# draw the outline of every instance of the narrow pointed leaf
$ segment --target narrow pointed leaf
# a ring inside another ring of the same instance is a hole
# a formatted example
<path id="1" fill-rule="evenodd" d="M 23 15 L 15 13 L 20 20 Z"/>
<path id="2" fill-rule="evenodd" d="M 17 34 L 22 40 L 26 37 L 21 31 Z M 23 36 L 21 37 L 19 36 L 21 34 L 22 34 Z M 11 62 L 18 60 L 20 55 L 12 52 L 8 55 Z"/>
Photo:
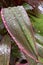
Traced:
<path id="1" fill-rule="evenodd" d="M 42 45 L 43 47 L 43 36 L 41 36 L 41 35 L 36 33 L 35 36 L 35 37 L 38 43 L 39 41 L 40 45 Z"/>
<path id="2" fill-rule="evenodd" d="M 36 45 L 38 53 L 42 58 L 43 56 L 43 46 L 37 43 Z"/>
<path id="3" fill-rule="evenodd" d="M 41 63 L 42 65 L 43 63 L 43 46 L 38 43 L 36 43 L 37 50 L 38 54 L 38 59 Z M 39 64 L 40 64 L 40 63 L 39 62 Z"/>

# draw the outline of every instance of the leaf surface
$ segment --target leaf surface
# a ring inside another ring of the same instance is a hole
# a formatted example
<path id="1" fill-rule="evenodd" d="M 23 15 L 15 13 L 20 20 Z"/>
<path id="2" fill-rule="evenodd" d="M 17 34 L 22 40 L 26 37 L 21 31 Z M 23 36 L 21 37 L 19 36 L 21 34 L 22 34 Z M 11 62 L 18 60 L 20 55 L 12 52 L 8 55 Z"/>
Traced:
<path id="1" fill-rule="evenodd" d="M 10 57 L 11 44 L 10 38 L 8 34 L 6 35 L 5 35 L 3 39 L 0 43 L 0 65 L 9 65 Z"/>

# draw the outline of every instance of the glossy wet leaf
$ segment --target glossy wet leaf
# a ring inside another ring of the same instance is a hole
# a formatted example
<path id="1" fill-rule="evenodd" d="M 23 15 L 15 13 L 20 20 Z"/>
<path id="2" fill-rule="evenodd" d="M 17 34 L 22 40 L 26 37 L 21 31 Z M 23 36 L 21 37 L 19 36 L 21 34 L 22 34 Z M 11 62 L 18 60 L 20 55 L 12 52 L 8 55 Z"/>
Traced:
<path id="1" fill-rule="evenodd" d="M 11 44 L 11 43 L 9 35 L 6 35 L 0 43 L 0 65 L 9 65 L 10 56 Z"/>
<path id="2" fill-rule="evenodd" d="M 29 54 L 33 56 L 37 58 L 37 55 L 35 54 L 37 54 L 35 46 L 35 41 L 33 33 L 33 31 L 30 20 L 28 17 L 27 13 L 26 12 L 22 6 L 20 7 L 21 6 L 15 7 L 9 8 L 11 7 L 3 9 L 2 13 L 1 13 L 3 21 L 5 25 L 5 26 L 9 33 L 12 37 L 15 42 L 15 38 L 17 42 L 16 41 L 17 45 L 21 48 L 19 49 L 22 49 L 21 44 L 23 47 L 23 48 L 27 50 Z M 19 45 L 18 43 L 19 41 Z M 4 21 L 4 19 L 5 19 L 5 20 Z M 24 50 L 23 49 L 23 51 L 24 51 Z M 30 53 L 31 53 L 32 54 L 30 54 Z"/>

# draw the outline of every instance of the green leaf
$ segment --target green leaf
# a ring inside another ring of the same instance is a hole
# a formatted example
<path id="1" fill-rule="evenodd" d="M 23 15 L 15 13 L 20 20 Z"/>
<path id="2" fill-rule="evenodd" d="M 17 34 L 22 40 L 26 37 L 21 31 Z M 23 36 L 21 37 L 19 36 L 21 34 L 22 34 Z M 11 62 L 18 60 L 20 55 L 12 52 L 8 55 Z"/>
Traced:
<path id="1" fill-rule="evenodd" d="M 35 36 L 37 42 L 39 42 L 39 44 L 43 46 L 43 36 L 41 36 L 41 35 L 36 33 L 34 36 Z"/>
<path id="2" fill-rule="evenodd" d="M 14 7 L 11 8 L 9 7 L 9 8 L 5 8 L 5 9 L 3 9 L 2 13 L 3 13 L 3 16 L 4 16 L 5 21 L 3 21 L 6 27 L 7 26 L 8 27 L 7 30 L 9 30 L 10 32 L 9 34 L 11 33 L 13 36 L 12 36 L 15 42 L 15 39 L 16 39 L 17 43 L 18 44 L 19 41 L 20 47 L 21 47 L 21 44 L 25 50 L 28 51 L 28 54 L 31 54 L 33 57 L 37 58 L 37 52 L 35 47 L 35 39 L 34 39 L 33 30 L 31 25 L 31 23 L 29 18 L 25 10 L 22 6 Z M 15 36 L 15 39 L 14 39 Z M 5 21 L 7 21 L 5 22 Z M 6 24 L 5 23 L 6 23 Z M 19 46 L 19 45 L 18 45 Z M 22 49 L 22 48 L 21 48 Z M 24 50 L 23 51 L 24 51 Z"/>
<path id="3" fill-rule="evenodd" d="M 43 46 L 37 43 L 36 44 L 36 45 L 39 56 L 43 58 Z"/>
<path id="4" fill-rule="evenodd" d="M 42 62 L 43 62 L 43 58 L 39 56 L 38 57 L 39 61 Z"/>
<path id="5" fill-rule="evenodd" d="M 35 16 L 30 16 L 31 21 L 36 32 L 43 36 L 43 14 L 40 14 L 42 15 L 38 18 L 34 17 Z"/>

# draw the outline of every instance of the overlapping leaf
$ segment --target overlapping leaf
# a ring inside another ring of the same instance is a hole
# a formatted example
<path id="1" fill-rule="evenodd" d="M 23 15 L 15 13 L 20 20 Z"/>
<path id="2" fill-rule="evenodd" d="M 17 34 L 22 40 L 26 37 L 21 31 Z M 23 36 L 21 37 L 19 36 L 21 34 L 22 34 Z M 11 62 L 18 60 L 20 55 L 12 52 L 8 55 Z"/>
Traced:
<path id="1" fill-rule="evenodd" d="M 36 64 L 36 62 L 40 62 L 38 61 L 38 56 L 41 56 L 42 57 L 43 56 L 43 50 L 42 50 L 43 48 L 41 47 L 41 49 L 40 49 L 40 45 L 37 45 L 36 40 L 35 41 L 34 33 L 32 27 L 30 20 L 26 12 L 22 6 L 14 7 L 11 8 L 9 7 L 9 8 L 2 9 L 1 13 L 2 19 L 7 30 L 8 31 L 12 38 L 13 38 L 13 39 L 17 44 L 19 47 L 23 52 L 26 53 L 26 56 L 28 60 L 30 61 L 30 63 L 33 62 L 33 64 Z M 35 46 L 37 46 L 37 51 L 36 51 L 36 47 Z M 37 51 L 38 51 L 38 53 L 39 55 L 37 55 Z M 41 53 L 40 53 L 40 50 L 41 50 Z M 34 63 L 34 61 L 37 61 Z M 29 60 L 30 57 L 30 60 Z M 28 56 L 30 56 L 28 57 Z M 33 58 L 31 59 L 31 58 Z M 33 60 L 33 59 L 35 59 Z M 42 53 L 42 54 L 41 54 Z M 32 61 L 31 60 L 32 60 Z M 31 64 L 30 65 L 31 65 Z"/>
<path id="2" fill-rule="evenodd" d="M 37 52 L 35 46 L 35 41 L 32 28 L 30 21 L 23 7 L 22 6 L 20 7 L 19 5 L 18 7 L 8 8 L 3 9 L 1 12 L 2 18 L 6 28 L 7 29 L 9 33 L 12 37 L 14 40 L 15 42 L 15 38 L 16 39 L 18 46 L 22 49 L 20 46 L 20 45 L 24 47 L 23 48 L 27 50 L 30 55 L 33 54 L 31 55 L 37 58 L 36 55 L 37 57 Z M 19 41 L 19 45 L 18 43 Z M 4 21 L 4 19 L 5 19 L 5 20 Z M 23 51 L 24 51 L 24 50 L 23 49 Z"/>
<path id="3" fill-rule="evenodd" d="M 0 43 L 0 65 L 9 65 L 10 56 L 11 44 L 11 40 L 8 34 L 6 35 L 5 36 L 1 42 Z"/>
<path id="4" fill-rule="evenodd" d="M 34 35 L 36 39 L 36 45 L 38 53 L 39 54 L 38 59 L 42 62 L 43 62 L 43 57 L 42 59 L 43 55 L 43 29 L 42 31 L 43 23 L 43 15 L 41 10 L 41 14 L 40 12 L 38 16 L 36 12 L 35 16 L 36 14 L 37 16 L 35 18 L 34 13 L 32 15 L 32 10 L 30 8 L 30 13 L 29 10 L 29 6 L 28 4 L 25 8 L 27 11 L 28 13 L 29 11 L 28 15 L 29 15 L 33 25 L 34 33 L 35 31 Z M 41 65 L 40 62 L 39 64 Z M 41 8 L 42 8 L 42 7 L 41 6 Z M 40 11 L 40 10 L 39 9 L 39 11 Z M 37 33 L 36 34 L 36 32 L 37 32 Z M 39 33 L 39 34 L 38 35 L 38 33 Z M 41 35 L 40 36 L 40 34 L 41 34 Z M 43 64 L 42 64 L 42 65 L 43 65 Z"/>

